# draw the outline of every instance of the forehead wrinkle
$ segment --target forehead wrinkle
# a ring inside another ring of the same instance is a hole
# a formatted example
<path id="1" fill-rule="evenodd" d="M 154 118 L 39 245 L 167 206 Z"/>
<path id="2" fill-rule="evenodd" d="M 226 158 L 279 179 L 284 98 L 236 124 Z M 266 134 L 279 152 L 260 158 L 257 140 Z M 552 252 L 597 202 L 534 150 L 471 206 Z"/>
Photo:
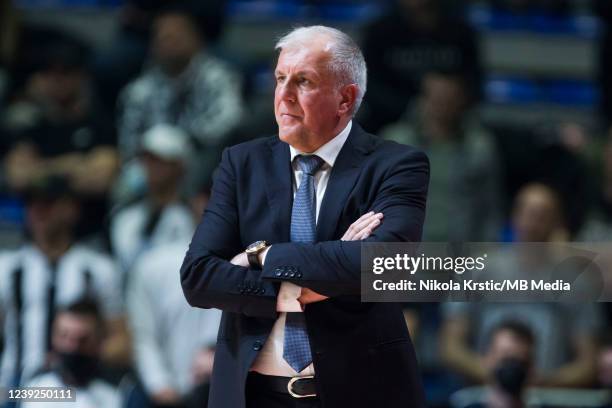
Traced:
<path id="1" fill-rule="evenodd" d="M 277 66 L 274 72 L 277 74 L 280 72 L 286 73 L 304 62 L 311 64 L 311 68 L 300 68 L 293 74 L 310 74 L 318 77 L 327 76 L 330 72 L 329 61 L 331 57 L 330 53 L 318 48 L 313 48 L 310 43 L 309 46 L 303 47 L 296 47 L 286 48 L 281 51 L 283 54 L 283 63 L 281 66 L 277 61 Z"/>

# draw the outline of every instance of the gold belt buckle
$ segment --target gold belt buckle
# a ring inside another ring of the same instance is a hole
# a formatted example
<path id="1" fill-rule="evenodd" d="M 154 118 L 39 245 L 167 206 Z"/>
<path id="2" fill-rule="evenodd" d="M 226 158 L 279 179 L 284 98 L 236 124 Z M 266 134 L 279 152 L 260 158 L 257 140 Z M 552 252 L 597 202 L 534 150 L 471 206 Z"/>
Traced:
<path id="1" fill-rule="evenodd" d="M 297 398 L 315 397 L 317 393 L 313 394 L 308 394 L 304 395 L 296 394 L 292 389 L 293 384 L 299 380 L 306 379 L 311 379 L 315 377 L 311 374 L 310 376 L 292 377 L 290 381 L 288 383 L 287 388 L 289 393 L 292 397 Z"/>

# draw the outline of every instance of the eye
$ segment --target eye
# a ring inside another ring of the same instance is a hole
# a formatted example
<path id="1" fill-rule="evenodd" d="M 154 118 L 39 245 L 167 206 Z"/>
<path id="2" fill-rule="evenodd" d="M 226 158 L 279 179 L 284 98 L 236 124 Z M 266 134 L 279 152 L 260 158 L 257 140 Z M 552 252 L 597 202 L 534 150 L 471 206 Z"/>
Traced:
<path id="1" fill-rule="evenodd" d="M 285 76 L 283 75 L 277 75 L 276 77 L 276 81 L 277 83 L 281 83 L 284 82 L 285 78 Z"/>
<path id="2" fill-rule="evenodd" d="M 301 77 L 298 81 L 299 84 L 304 85 L 308 85 L 312 82 L 309 79 Z"/>

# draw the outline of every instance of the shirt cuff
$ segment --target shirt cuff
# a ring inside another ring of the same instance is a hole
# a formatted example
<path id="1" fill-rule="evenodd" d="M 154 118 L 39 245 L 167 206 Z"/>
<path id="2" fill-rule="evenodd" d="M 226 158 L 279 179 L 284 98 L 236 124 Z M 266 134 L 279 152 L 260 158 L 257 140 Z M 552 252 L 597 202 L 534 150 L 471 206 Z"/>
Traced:
<path id="1" fill-rule="evenodd" d="M 303 312 L 302 306 L 297 299 L 300 297 L 302 288 L 299 286 L 289 282 L 282 282 L 278 293 L 277 300 L 277 307 L 276 305 L 277 312 Z"/>

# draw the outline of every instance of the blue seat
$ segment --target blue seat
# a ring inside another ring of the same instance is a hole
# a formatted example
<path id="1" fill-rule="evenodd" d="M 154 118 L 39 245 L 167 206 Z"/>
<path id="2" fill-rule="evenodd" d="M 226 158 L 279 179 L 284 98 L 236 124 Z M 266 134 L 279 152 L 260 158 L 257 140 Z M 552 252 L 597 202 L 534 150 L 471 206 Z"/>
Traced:
<path id="1" fill-rule="evenodd" d="M 486 97 L 489 102 L 502 104 L 507 103 L 535 103 L 542 99 L 541 91 L 535 82 L 527 79 L 496 77 L 492 77 L 487 80 L 485 86 L 485 93 Z"/>

